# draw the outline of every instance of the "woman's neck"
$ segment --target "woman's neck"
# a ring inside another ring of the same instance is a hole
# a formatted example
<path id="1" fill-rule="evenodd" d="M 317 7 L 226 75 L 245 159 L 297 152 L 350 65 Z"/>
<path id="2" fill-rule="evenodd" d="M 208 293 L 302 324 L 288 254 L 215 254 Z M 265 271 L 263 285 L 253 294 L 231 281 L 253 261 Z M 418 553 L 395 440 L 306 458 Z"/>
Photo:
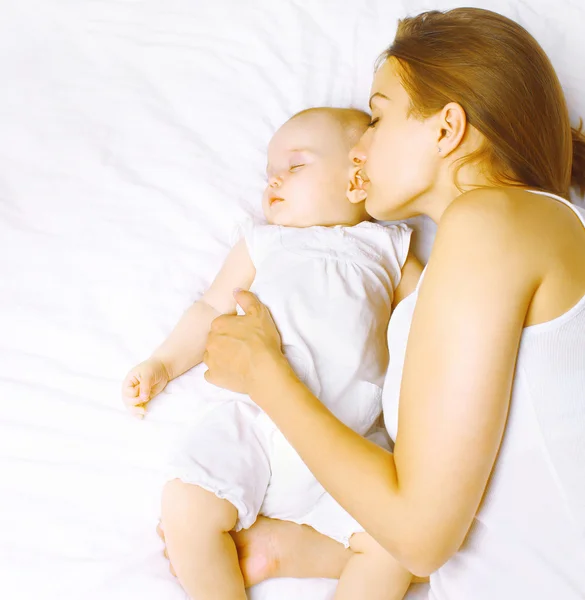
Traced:
<path id="1" fill-rule="evenodd" d="M 417 213 L 426 215 L 438 224 L 447 208 L 458 198 L 464 194 L 475 189 L 486 187 L 490 188 L 497 187 L 474 165 L 465 165 L 456 172 L 457 178 L 457 183 L 455 180 L 453 166 L 451 165 L 442 176 L 438 177 L 434 185 L 423 195 L 416 202 Z"/>

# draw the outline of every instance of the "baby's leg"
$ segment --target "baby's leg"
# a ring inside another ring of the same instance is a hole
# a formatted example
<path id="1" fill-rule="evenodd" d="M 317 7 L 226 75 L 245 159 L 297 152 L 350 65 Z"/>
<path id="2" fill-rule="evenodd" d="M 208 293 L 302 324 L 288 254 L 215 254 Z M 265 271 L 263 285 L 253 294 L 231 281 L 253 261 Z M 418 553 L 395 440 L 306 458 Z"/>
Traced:
<path id="1" fill-rule="evenodd" d="M 353 552 L 343 569 L 335 596 L 335 600 L 353 600 L 357 598 L 366 598 L 370 600 L 402 600 L 407 591 L 412 579 L 411 574 L 407 571 L 369 535 L 365 533 L 361 525 L 328 494 L 325 492 L 309 513 L 296 521 L 310 526 L 317 531 L 350 548 Z M 387 438 L 373 431 L 367 437 L 379 445 L 388 449 Z"/>
<path id="2" fill-rule="evenodd" d="M 411 574 L 406 570 L 370 536 L 365 533 L 355 533 L 350 540 L 350 547 L 354 553 L 347 563 L 341 575 L 335 596 L 335 600 L 354 600 L 358 598 L 366 598 L 370 600 L 403 600 L 412 580 Z"/>
<path id="3" fill-rule="evenodd" d="M 270 468 L 264 431 L 258 423 L 261 413 L 257 407 L 236 400 L 216 404 L 195 426 L 187 431 L 172 453 L 166 474 L 169 480 L 163 491 L 161 521 L 169 556 L 180 582 L 194 600 L 242 600 L 246 598 L 243 579 L 239 568 L 235 546 L 229 531 L 250 527 L 256 519 L 270 479 Z"/>
<path id="4" fill-rule="evenodd" d="M 176 479 L 167 483 L 163 492 L 161 521 L 170 560 L 182 585 L 191 598 L 195 600 L 245 600 L 246 596 L 243 578 L 239 566 L 235 544 L 229 532 L 235 527 L 238 517 L 237 509 L 229 502 L 198 486 L 184 483 Z"/>

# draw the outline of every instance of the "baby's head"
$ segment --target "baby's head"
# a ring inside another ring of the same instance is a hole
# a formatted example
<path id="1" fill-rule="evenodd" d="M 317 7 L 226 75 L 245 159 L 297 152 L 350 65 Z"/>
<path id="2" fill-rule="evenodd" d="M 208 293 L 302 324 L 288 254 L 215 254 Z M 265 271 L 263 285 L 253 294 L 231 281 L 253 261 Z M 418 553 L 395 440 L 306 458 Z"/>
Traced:
<path id="1" fill-rule="evenodd" d="M 312 108 L 296 114 L 276 132 L 268 146 L 267 186 L 263 196 L 263 208 L 267 220 L 273 224 L 296 227 L 344 225 L 354 225 L 370 218 L 364 207 L 364 203 L 351 204 L 346 196 L 350 167 L 349 152 L 365 131 L 370 121 L 370 116 L 360 110 L 332 108 Z"/>

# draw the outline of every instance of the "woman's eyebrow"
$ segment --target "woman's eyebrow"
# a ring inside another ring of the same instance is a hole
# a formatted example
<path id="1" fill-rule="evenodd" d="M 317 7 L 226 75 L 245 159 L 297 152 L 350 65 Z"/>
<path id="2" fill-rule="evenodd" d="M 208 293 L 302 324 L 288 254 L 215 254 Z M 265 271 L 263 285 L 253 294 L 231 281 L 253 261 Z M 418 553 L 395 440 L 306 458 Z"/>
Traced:
<path id="1" fill-rule="evenodd" d="M 369 100 L 369 106 L 371 110 L 372 108 L 372 100 L 377 97 L 380 97 L 387 100 L 390 100 L 390 98 L 383 94 L 379 92 L 373 93 Z"/>

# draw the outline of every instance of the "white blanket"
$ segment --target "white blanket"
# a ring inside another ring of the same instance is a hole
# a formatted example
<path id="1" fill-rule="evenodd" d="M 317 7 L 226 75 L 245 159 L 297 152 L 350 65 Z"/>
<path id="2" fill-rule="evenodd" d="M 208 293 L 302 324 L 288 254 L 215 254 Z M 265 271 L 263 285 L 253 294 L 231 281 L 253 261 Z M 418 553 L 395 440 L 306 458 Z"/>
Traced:
<path id="1" fill-rule="evenodd" d="M 297 110 L 313 105 L 366 106 L 374 59 L 393 39 L 397 17 L 426 8 L 449 8 L 450 2 L 370 0 L 2 0 L 0 7 L 0 537 L 0 596 L 9 600 L 179 600 L 185 598 L 162 555 L 162 544 L 155 534 L 165 452 L 178 430 L 197 416 L 203 383 L 201 367 L 172 383 L 141 422 L 132 419 L 121 406 L 119 387 L 126 370 L 144 357 L 164 338 L 185 308 L 203 291 L 224 258 L 235 223 L 259 209 L 267 142 L 276 127 Z M 521 21 L 538 37 L 552 58 L 565 87 L 573 116 L 585 115 L 584 47 L 582 43 L 585 6 L 571 0 L 508 1 L 482 3 Z M 277 580 L 260 586 L 250 594 L 255 599 L 331 598 L 335 582 L 324 580 Z M 426 256 L 431 241 L 427 235 L 419 249 Z"/>

